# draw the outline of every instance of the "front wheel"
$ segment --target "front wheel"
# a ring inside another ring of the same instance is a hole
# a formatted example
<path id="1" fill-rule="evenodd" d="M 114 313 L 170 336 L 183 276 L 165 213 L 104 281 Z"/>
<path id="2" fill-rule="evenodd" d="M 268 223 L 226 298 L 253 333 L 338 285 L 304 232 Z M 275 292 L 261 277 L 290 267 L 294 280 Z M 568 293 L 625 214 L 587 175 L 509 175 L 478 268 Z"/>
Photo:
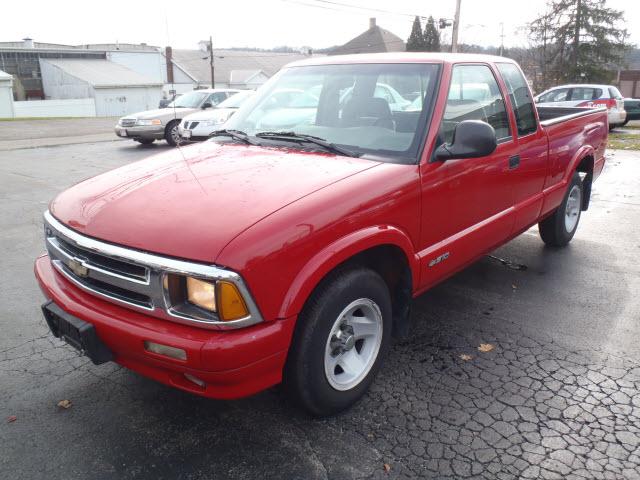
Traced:
<path id="1" fill-rule="evenodd" d="M 284 383 L 290 395 L 309 412 L 318 417 L 334 414 L 351 406 L 367 391 L 381 365 L 390 343 L 391 320 L 391 301 L 386 283 L 375 271 L 364 268 L 339 271 L 329 276 L 313 294 L 299 318 L 284 372 Z"/>
<path id="2" fill-rule="evenodd" d="M 561 247 L 567 245 L 573 237 L 577 229 L 581 215 L 583 192 L 583 185 L 579 174 L 576 171 L 573 175 L 562 203 L 554 213 L 539 223 L 539 231 L 542 239 L 548 246 Z"/>
<path id="3" fill-rule="evenodd" d="M 170 146 L 177 146 L 181 142 L 181 138 L 179 132 L 179 126 L 180 120 L 173 120 L 166 126 L 165 131 L 165 139 Z"/>

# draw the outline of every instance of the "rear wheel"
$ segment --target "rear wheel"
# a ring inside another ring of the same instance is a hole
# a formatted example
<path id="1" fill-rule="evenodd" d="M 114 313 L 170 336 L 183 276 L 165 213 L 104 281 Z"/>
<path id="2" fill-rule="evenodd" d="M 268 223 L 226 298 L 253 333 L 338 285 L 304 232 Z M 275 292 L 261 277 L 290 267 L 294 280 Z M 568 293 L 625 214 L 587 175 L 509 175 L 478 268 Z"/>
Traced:
<path id="1" fill-rule="evenodd" d="M 178 126 L 179 128 L 179 120 L 173 120 L 166 125 L 165 132 L 165 139 L 169 145 L 174 146 L 178 145 L 182 141 L 180 136 Z"/>
<path id="2" fill-rule="evenodd" d="M 554 213 L 539 223 L 539 231 L 542 239 L 547 245 L 552 246 L 559 247 L 567 245 L 573 237 L 577 229 L 579 222 L 582 208 L 583 188 L 582 180 L 577 172 L 574 173 L 562 203 Z"/>
<path id="3" fill-rule="evenodd" d="M 391 302 L 388 289 L 383 279 L 374 271 L 364 268 L 338 271 L 326 279 L 311 297 L 299 318 L 284 374 L 284 383 L 290 395 L 308 411 L 314 415 L 323 416 L 334 414 L 351 406 L 364 394 L 372 382 L 389 347 L 391 326 Z"/>

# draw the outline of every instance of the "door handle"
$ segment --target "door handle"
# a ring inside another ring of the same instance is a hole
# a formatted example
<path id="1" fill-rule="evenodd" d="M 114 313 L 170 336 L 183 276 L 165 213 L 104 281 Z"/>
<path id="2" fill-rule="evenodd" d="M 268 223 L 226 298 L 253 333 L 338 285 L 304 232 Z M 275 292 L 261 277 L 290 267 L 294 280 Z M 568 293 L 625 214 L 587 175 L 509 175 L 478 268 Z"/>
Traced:
<path id="1" fill-rule="evenodd" d="M 518 155 L 514 155 L 509 158 L 509 169 L 512 170 L 518 168 L 520 164 L 520 156 Z"/>

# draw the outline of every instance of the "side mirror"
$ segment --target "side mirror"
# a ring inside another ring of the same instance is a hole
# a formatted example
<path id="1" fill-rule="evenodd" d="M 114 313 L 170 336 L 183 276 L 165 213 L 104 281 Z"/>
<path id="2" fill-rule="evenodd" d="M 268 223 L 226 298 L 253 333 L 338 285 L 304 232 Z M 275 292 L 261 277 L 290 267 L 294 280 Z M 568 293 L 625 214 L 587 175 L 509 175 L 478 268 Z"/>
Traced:
<path id="1" fill-rule="evenodd" d="M 442 161 L 454 159 L 474 158 L 483 157 L 491 154 L 497 148 L 497 141 L 495 131 L 493 127 L 485 122 L 477 120 L 465 120 L 456 125 L 452 141 L 450 144 L 443 144 L 438 147 L 434 154 L 435 160 Z"/>
<path id="2" fill-rule="evenodd" d="M 200 107 L 203 109 L 205 109 L 212 108 L 212 104 L 210 102 L 206 102 Z"/>

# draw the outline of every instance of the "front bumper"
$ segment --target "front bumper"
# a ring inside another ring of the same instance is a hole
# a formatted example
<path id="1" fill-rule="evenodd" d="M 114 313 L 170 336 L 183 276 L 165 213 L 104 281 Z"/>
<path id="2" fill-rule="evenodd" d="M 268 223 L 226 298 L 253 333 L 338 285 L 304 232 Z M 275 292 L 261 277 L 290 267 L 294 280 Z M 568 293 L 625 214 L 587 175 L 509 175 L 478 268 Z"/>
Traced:
<path id="1" fill-rule="evenodd" d="M 207 397 L 223 399 L 232 399 L 254 394 L 280 382 L 296 318 L 266 322 L 242 329 L 227 331 L 214 331 L 193 327 L 151 317 L 111 303 L 87 294 L 71 283 L 54 270 L 47 254 L 36 259 L 34 270 L 36 277 L 45 296 L 69 314 L 93 325 L 99 338 L 111 351 L 116 362 L 143 375 L 165 384 Z M 152 353 L 144 349 L 145 340 L 182 349 L 187 353 L 186 360 L 178 360 Z M 184 374 L 192 375 L 207 384 L 203 387 L 187 379 Z"/>
<path id="2" fill-rule="evenodd" d="M 117 136 L 124 138 L 139 139 L 152 139 L 159 140 L 164 138 L 164 126 L 142 126 L 124 127 L 117 124 L 114 129 Z"/>
<path id="3" fill-rule="evenodd" d="M 200 141 L 204 141 L 210 139 L 209 134 L 217 129 L 216 126 L 202 127 L 199 126 L 194 129 L 184 129 L 181 123 L 179 127 L 179 133 L 181 137 L 186 141 L 194 141 L 192 142 Z M 185 133 L 189 131 L 191 133 Z"/>

